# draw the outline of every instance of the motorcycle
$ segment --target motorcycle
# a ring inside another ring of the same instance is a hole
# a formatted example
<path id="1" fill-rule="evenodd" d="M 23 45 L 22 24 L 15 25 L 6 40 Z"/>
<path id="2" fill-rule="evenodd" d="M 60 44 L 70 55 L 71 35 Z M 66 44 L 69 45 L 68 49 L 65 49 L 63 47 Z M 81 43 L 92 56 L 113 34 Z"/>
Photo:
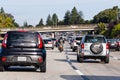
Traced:
<path id="1" fill-rule="evenodd" d="M 63 45 L 61 44 L 59 44 L 58 48 L 61 53 L 63 50 Z"/>

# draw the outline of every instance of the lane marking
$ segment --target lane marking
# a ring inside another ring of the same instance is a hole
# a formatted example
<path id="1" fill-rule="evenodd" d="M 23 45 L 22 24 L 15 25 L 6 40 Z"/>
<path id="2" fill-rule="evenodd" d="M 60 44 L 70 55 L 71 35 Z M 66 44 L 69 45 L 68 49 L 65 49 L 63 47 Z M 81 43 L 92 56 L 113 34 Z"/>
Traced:
<path id="1" fill-rule="evenodd" d="M 91 80 L 86 76 L 79 70 L 73 65 L 69 57 L 68 58 L 67 48 L 67 46 L 65 52 L 65 53 L 67 61 L 76 73 L 81 76 L 83 80 Z"/>

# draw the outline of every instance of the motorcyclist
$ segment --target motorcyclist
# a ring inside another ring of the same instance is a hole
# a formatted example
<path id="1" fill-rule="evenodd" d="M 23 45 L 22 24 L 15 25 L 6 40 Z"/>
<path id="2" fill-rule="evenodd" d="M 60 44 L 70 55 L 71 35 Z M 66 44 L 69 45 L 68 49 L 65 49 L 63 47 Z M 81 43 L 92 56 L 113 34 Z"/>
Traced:
<path id="1" fill-rule="evenodd" d="M 63 40 L 64 39 L 60 38 L 58 40 L 58 48 L 60 51 L 61 53 L 63 50 Z"/>

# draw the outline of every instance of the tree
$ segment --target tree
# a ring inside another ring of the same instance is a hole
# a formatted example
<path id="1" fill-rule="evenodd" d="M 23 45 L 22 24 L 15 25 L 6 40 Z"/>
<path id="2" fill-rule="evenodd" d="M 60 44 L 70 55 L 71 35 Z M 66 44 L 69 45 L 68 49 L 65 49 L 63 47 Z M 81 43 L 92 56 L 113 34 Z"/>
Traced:
<path id="1" fill-rule="evenodd" d="M 95 23 L 103 22 L 104 23 L 109 23 L 111 21 L 116 21 L 117 15 L 117 13 L 116 13 L 118 9 L 118 7 L 114 6 L 116 7 L 114 7 L 111 9 L 107 9 L 98 13 L 98 14 L 94 16 L 93 21 Z"/>
<path id="2" fill-rule="evenodd" d="M 77 7 L 74 7 L 71 12 L 70 17 L 70 24 L 79 24 L 83 23 L 84 19 L 83 20 L 83 15 L 82 11 L 80 11 L 78 12 L 76 8 Z"/>
<path id="3" fill-rule="evenodd" d="M 4 13 L 4 11 L 3 7 L 1 7 L 0 12 L 0 13 Z"/>
<path id="4" fill-rule="evenodd" d="M 28 27 L 28 24 L 26 20 L 23 24 L 23 27 Z"/>
<path id="5" fill-rule="evenodd" d="M 77 23 L 76 20 L 77 22 L 78 13 L 76 7 L 74 7 L 71 12 L 70 19 L 70 24 L 76 24 Z"/>
<path id="6" fill-rule="evenodd" d="M 100 23 L 102 22 L 98 23 L 98 34 L 103 34 L 103 36 L 106 31 L 106 27 L 105 23 Z"/>
<path id="7" fill-rule="evenodd" d="M 44 26 L 42 17 L 39 22 L 36 26 L 36 27 L 43 26 Z"/>
<path id="8" fill-rule="evenodd" d="M 0 27 L 3 28 L 8 28 L 15 27 L 20 26 L 15 24 L 17 24 L 14 19 L 14 18 L 11 14 L 5 13 L 3 8 L 1 8 L 0 11 Z"/>
<path id="9" fill-rule="evenodd" d="M 69 25 L 70 23 L 70 11 L 68 10 L 65 14 L 64 18 L 63 22 L 64 20 L 64 25 Z"/>
<path id="10" fill-rule="evenodd" d="M 47 26 L 51 26 L 52 24 L 52 20 L 50 14 L 49 14 L 47 18 L 46 23 Z"/>
<path id="11" fill-rule="evenodd" d="M 77 16 L 76 23 L 76 24 L 80 24 L 84 22 L 83 15 L 82 11 L 80 11 Z"/>
<path id="12" fill-rule="evenodd" d="M 57 26 L 58 21 L 58 17 L 56 13 L 55 12 L 52 16 L 52 20 L 53 26 Z"/>
<path id="13" fill-rule="evenodd" d="M 112 37 L 120 37 L 120 22 L 119 24 L 115 26 L 112 30 L 112 34 L 111 32 Z"/>

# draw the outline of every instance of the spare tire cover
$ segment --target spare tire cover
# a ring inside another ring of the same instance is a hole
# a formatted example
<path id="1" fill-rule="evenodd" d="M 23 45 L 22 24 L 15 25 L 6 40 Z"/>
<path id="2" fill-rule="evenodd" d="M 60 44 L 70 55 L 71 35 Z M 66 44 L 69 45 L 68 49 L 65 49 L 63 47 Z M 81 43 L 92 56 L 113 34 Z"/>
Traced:
<path id="1" fill-rule="evenodd" d="M 102 52 L 103 50 L 103 45 L 100 43 L 99 42 L 91 44 L 90 49 L 94 54 L 98 54 Z"/>

